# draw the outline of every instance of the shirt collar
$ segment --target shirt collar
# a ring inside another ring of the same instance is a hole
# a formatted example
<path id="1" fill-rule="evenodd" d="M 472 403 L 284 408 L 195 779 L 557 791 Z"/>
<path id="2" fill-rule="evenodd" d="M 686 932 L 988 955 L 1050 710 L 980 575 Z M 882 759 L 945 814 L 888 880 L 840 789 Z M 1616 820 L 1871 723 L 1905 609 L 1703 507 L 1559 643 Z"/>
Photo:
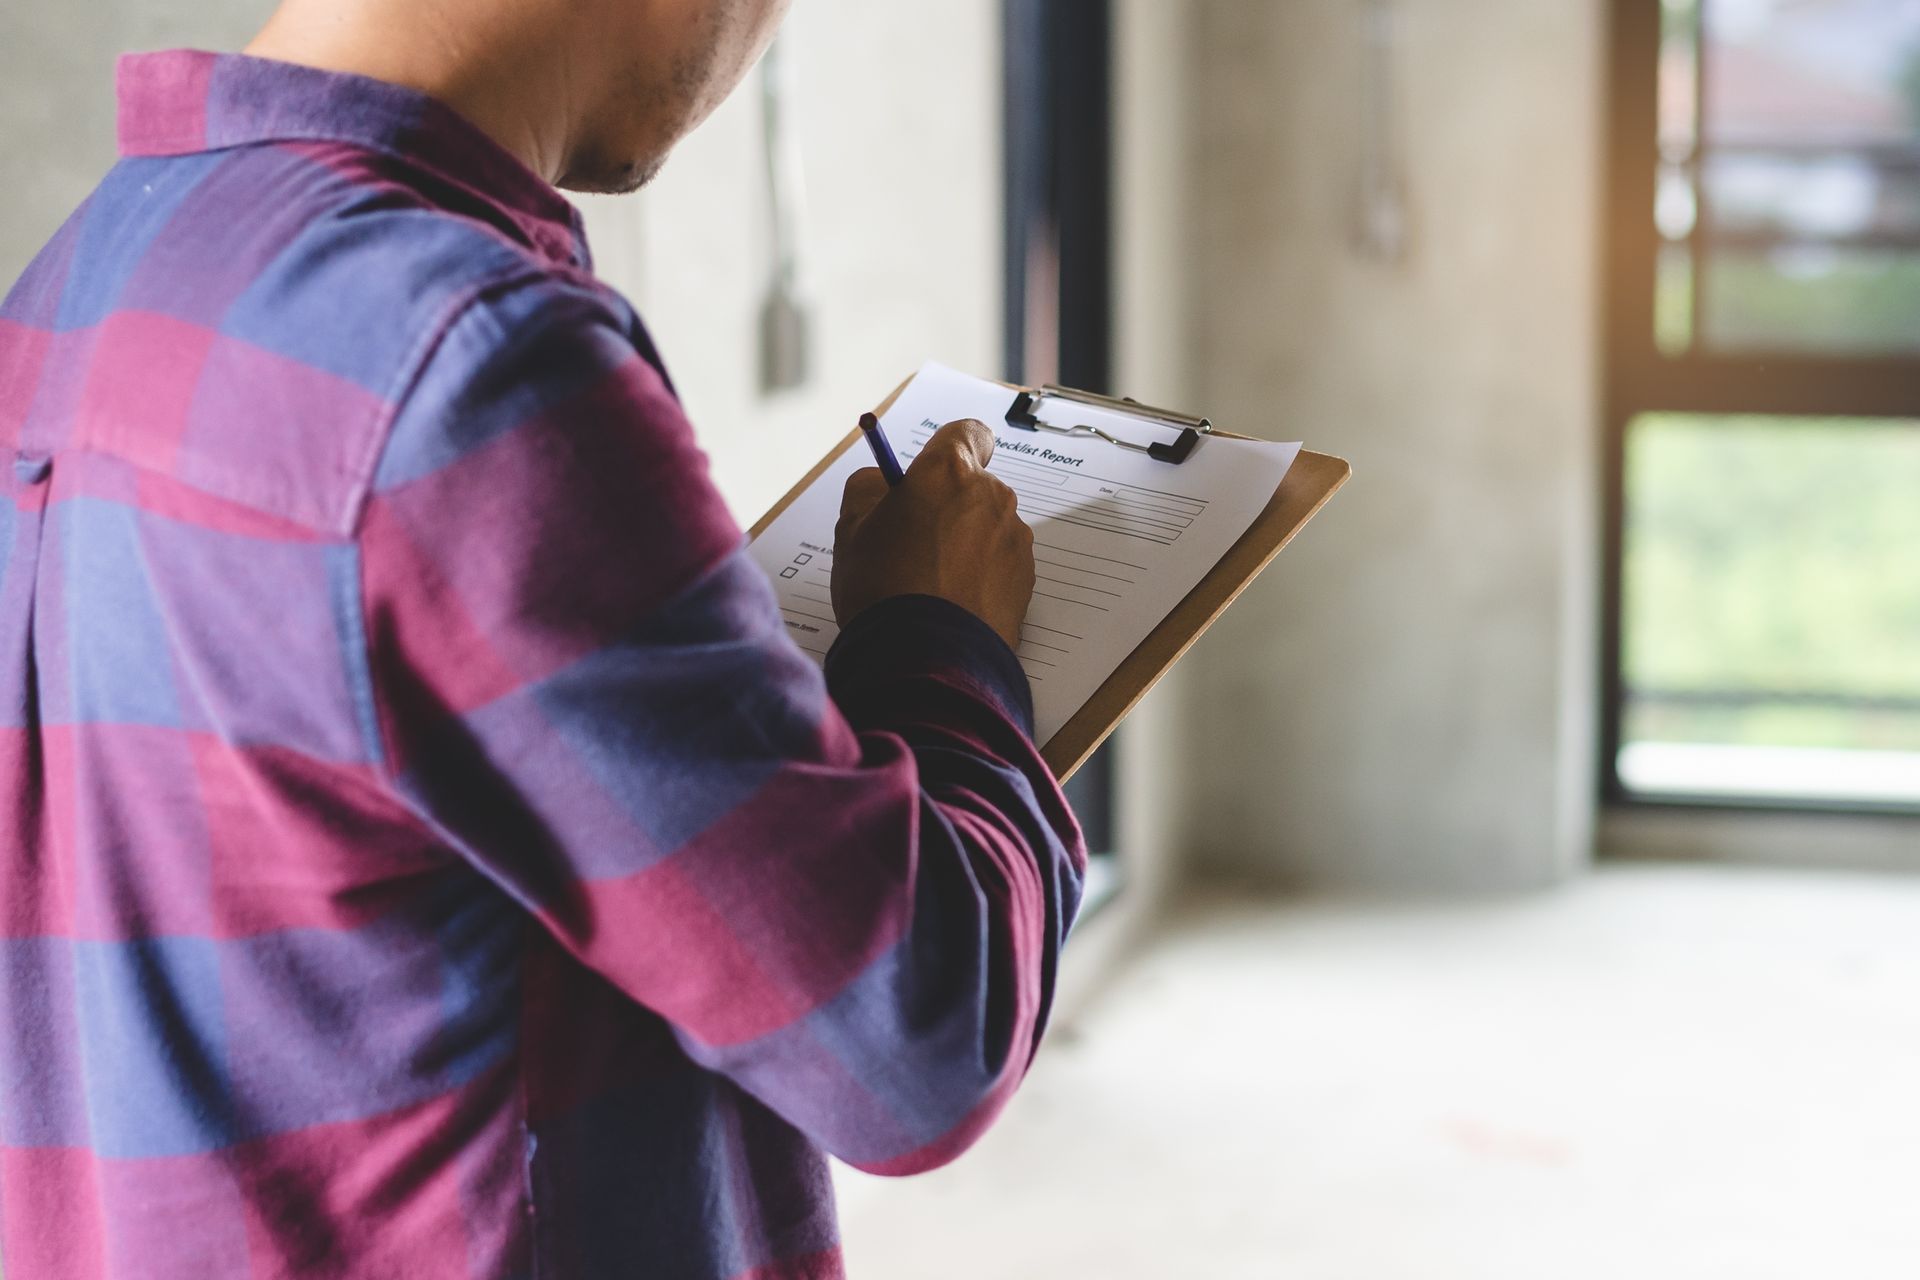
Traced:
<path id="1" fill-rule="evenodd" d="M 471 122 L 424 93 L 378 80 L 246 56 L 174 50 L 121 57 L 117 70 L 119 150 L 123 156 L 179 155 L 274 141 L 334 142 L 361 146 L 400 157 L 471 190 L 501 210 L 541 252 L 558 261 L 585 265 L 586 249 L 580 214 L 564 197 Z"/>

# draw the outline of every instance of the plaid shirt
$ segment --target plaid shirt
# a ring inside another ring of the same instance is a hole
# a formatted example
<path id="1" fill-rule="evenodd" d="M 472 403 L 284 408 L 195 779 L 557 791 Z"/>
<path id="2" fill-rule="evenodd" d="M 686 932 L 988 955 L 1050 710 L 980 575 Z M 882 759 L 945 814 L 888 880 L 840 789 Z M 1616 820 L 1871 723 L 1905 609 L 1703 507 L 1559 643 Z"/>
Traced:
<path id="1" fill-rule="evenodd" d="M 822 676 L 790 642 L 632 309 L 591 276 L 576 216 L 559 196 L 449 110 L 399 87 L 256 60 L 177 51 L 122 62 L 120 164 L 38 257 L 0 316 L 0 913 L 0 1266 L 7 1279 L 248 1276 L 821 1278 L 842 1274 L 824 1151 L 883 1174 L 927 1170 L 964 1150 L 1004 1105 L 1035 1052 L 1084 864 L 1074 821 L 1030 740 L 1028 690 L 1014 657 L 978 619 L 936 599 L 889 601 L 850 627 Z"/>

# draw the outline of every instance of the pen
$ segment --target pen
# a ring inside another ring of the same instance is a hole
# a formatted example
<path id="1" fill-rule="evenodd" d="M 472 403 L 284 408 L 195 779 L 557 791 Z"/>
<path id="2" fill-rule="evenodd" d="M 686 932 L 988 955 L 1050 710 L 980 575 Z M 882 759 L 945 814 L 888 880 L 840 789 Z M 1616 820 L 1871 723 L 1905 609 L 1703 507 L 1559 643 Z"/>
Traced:
<path id="1" fill-rule="evenodd" d="M 897 486 L 904 480 L 904 473 L 883 430 L 877 417 L 870 412 L 861 417 L 859 426 L 874 456 L 877 466 L 882 472 L 889 486 Z"/>

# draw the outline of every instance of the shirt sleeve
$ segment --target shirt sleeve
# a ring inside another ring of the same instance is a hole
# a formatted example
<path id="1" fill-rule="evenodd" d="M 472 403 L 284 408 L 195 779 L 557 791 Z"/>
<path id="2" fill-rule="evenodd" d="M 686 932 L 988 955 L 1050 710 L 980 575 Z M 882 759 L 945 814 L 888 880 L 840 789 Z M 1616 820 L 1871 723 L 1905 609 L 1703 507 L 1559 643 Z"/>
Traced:
<path id="1" fill-rule="evenodd" d="M 667 1020 L 694 1060 L 729 1077 L 834 1155 L 876 1173 L 913 1173 L 949 1161 L 986 1129 L 1022 1077 L 1042 1031 L 1085 864 L 1078 827 L 1032 742 L 1029 691 L 1018 661 L 984 622 L 945 601 L 911 596 L 873 608 L 843 633 L 822 673 L 789 639 L 769 583 L 747 557 L 677 402 L 613 305 L 585 286 L 542 279 L 495 290 L 451 324 L 395 420 L 358 531 L 372 708 L 395 783 L 440 836 L 519 902 L 575 957 Z"/>

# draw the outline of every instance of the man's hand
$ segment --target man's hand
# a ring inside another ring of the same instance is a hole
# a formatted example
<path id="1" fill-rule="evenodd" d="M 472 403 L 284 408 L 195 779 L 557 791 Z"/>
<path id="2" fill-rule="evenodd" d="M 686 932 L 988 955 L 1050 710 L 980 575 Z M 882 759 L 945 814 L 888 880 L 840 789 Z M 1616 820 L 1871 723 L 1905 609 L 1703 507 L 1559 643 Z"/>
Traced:
<path id="1" fill-rule="evenodd" d="M 948 424 L 932 437 L 897 488 L 889 488 L 878 469 L 863 469 L 849 478 L 837 531 L 832 589 L 835 613 L 843 627 L 870 606 L 895 596 L 914 594 L 941 597 L 976 614 L 1016 648 L 1035 585 L 1032 530 L 1019 518 L 1015 493 L 986 470 L 994 451 L 994 435 L 982 422 L 967 420 Z"/>

